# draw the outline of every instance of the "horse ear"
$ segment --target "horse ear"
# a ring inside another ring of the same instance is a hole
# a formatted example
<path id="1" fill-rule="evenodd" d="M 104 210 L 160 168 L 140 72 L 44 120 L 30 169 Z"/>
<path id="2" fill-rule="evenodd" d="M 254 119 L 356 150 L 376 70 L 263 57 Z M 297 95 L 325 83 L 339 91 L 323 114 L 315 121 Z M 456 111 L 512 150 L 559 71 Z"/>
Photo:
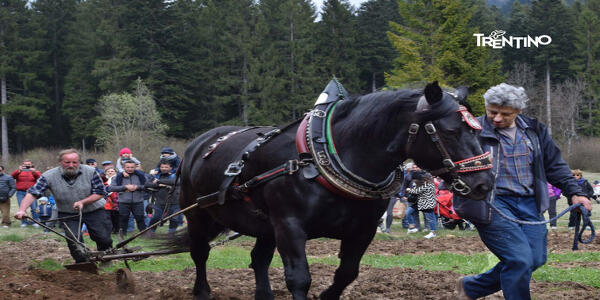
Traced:
<path id="1" fill-rule="evenodd" d="M 473 113 L 470 105 L 467 100 L 468 90 L 468 88 L 464 86 L 459 86 L 455 91 L 456 97 L 457 99 L 459 104 L 466 107 L 469 112 Z"/>
<path id="2" fill-rule="evenodd" d="M 437 81 L 433 81 L 435 82 L 429 84 L 425 87 L 424 94 L 427 101 L 430 105 L 437 102 L 441 100 L 443 96 L 443 92 L 441 88 L 439 86 Z"/>
<path id="3" fill-rule="evenodd" d="M 461 86 L 455 89 L 455 93 L 459 102 L 466 102 L 466 99 L 468 95 L 468 88 L 465 86 Z"/>

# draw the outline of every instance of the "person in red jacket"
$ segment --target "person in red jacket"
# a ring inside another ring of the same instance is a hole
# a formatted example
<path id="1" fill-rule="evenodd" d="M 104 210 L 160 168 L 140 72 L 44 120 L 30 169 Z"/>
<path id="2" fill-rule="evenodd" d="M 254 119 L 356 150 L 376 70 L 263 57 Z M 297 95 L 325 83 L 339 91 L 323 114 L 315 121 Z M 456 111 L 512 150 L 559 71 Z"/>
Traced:
<path id="1" fill-rule="evenodd" d="M 35 169 L 32 161 L 28 159 L 25 159 L 22 164 L 16 170 L 11 173 L 11 176 L 15 179 L 17 192 L 16 191 L 19 207 L 22 200 L 27 193 L 26 191 L 35 184 L 38 179 L 41 175 L 41 172 Z M 39 221 L 39 217 L 37 211 L 37 201 L 34 201 L 30 207 L 32 218 Z M 26 226 L 30 223 L 26 221 L 28 220 L 21 219 L 21 228 Z M 33 224 L 34 227 L 38 227 L 40 226 L 34 223 Z"/>

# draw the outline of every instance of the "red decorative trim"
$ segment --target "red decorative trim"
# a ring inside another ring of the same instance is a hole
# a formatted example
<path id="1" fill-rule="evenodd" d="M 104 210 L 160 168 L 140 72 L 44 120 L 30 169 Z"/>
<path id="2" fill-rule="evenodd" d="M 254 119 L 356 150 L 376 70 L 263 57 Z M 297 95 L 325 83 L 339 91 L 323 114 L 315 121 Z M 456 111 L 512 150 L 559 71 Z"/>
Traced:
<path id="1" fill-rule="evenodd" d="M 274 171 L 264 175 L 256 179 L 258 180 L 256 181 L 260 181 L 270 177 L 277 174 L 285 171 L 285 168 L 278 168 L 280 169 L 274 170 Z"/>
<path id="2" fill-rule="evenodd" d="M 308 123 L 309 115 L 307 115 L 300 124 L 296 133 L 296 147 L 299 154 L 304 153 L 311 153 L 306 142 L 306 130 Z M 373 200 L 369 198 L 365 198 L 357 197 L 353 194 L 347 193 L 339 189 L 334 186 L 322 176 L 320 174 L 316 179 L 322 186 L 331 192 L 337 195 L 347 198 L 355 200 Z"/>
<path id="3" fill-rule="evenodd" d="M 457 112 L 461 113 L 464 121 L 468 124 L 467 125 L 476 130 L 482 130 L 482 126 L 481 125 L 478 121 L 467 109 L 467 108 L 461 105 L 460 107 L 459 105 L 459 109 Z"/>
<path id="4" fill-rule="evenodd" d="M 316 179 L 321 185 L 331 192 L 339 196 L 340 196 L 354 200 L 371 200 L 373 199 L 365 198 L 361 198 L 349 193 L 347 193 L 341 190 L 330 184 L 330 182 L 326 180 L 323 176 L 319 175 Z"/>
<path id="5" fill-rule="evenodd" d="M 308 123 L 309 117 L 308 113 L 300 124 L 297 130 L 296 135 L 296 147 L 299 154 L 304 153 L 310 153 L 308 146 L 306 142 L 306 130 Z"/>

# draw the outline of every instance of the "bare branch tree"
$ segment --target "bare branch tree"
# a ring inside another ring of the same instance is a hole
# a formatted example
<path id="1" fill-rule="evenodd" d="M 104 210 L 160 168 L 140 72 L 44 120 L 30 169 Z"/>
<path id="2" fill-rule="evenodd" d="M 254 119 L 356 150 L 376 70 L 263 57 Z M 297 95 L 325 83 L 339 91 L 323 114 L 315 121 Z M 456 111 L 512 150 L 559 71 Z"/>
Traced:
<path id="1" fill-rule="evenodd" d="M 536 85 L 536 74 L 529 64 L 525 63 L 515 63 L 507 76 L 506 83 L 517 86 L 520 86 L 524 88 L 530 100 L 527 107 L 523 112 L 524 114 L 541 119 L 546 119 L 546 115 L 544 98 L 539 91 L 542 91 L 537 83 Z"/>
<path id="2" fill-rule="evenodd" d="M 570 157 L 572 150 L 572 143 L 578 138 L 577 133 L 578 128 L 577 127 L 576 121 L 580 112 L 580 106 L 584 104 L 583 97 L 583 93 L 587 84 L 580 78 L 575 79 L 577 80 L 567 80 L 552 87 L 551 98 L 556 100 L 552 102 L 553 125 L 557 130 L 554 132 L 558 133 L 555 137 L 565 145 L 566 145 L 566 156 Z"/>

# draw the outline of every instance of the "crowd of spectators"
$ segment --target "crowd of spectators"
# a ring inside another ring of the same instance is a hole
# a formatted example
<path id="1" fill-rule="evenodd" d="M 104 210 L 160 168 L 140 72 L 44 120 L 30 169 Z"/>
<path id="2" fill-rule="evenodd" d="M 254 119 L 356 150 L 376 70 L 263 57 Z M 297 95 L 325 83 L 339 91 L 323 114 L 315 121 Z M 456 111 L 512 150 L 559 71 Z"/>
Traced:
<path id="1" fill-rule="evenodd" d="M 157 161 L 157 167 L 144 173 L 141 161 L 134 157 L 130 148 L 121 148 L 116 164 L 109 160 L 103 161 L 99 165 L 95 158 L 85 158 L 85 164 L 77 165 L 77 171 L 72 179 L 77 178 L 82 171 L 89 170 L 96 174 L 101 182 L 102 191 L 96 194 L 102 194 L 102 207 L 105 212 L 110 225 L 106 230 L 113 234 L 118 234 L 120 239 L 124 238 L 128 233 L 134 230 L 133 219 L 140 231 L 153 224 L 159 222 L 161 218 L 179 211 L 178 200 L 178 186 L 175 181 L 175 172 L 179 166 L 180 158 L 171 147 L 163 147 Z M 65 173 L 65 168 L 60 166 L 64 159 L 59 156 L 59 166 L 54 168 L 50 167 L 43 174 L 37 170 L 30 159 L 25 159 L 21 165 L 9 175 L 4 173 L 4 167 L 0 165 L 0 211 L 2 215 L 2 226 L 7 229 L 11 225 L 10 204 L 10 198 L 16 193 L 20 209 L 23 200 L 29 192 L 33 197 L 27 208 L 29 213 L 19 214 L 22 227 L 30 226 L 39 227 L 38 222 L 51 228 L 62 222 L 54 222 L 60 210 L 52 193 L 52 186 L 47 183 L 47 178 L 55 169 L 62 174 L 65 180 L 69 178 Z M 170 220 L 168 232 L 173 232 L 184 223 L 181 215 Z M 80 231 L 85 235 L 98 228 L 89 228 L 89 224 L 83 223 L 83 227 L 74 231 Z M 43 191 L 36 190 L 33 186 L 40 185 L 39 178 L 43 179 Z M 77 152 L 77 160 L 84 161 Z M 44 227 L 44 232 L 49 231 Z M 97 200 L 93 203 L 101 203 Z M 92 178 L 92 187 L 94 183 Z M 174 193 L 170 192 L 175 189 Z"/>

